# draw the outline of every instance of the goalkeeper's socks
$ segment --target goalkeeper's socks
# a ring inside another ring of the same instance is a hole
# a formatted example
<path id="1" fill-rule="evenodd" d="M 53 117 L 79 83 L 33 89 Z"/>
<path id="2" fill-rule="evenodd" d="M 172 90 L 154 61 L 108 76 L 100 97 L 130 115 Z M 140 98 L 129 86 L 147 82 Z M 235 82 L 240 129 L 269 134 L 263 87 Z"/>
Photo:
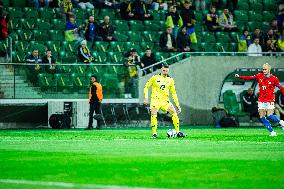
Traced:
<path id="1" fill-rule="evenodd" d="M 177 132 L 179 132 L 179 119 L 177 113 L 173 113 L 175 114 L 172 114 L 172 119 L 174 127 Z"/>
<path id="2" fill-rule="evenodd" d="M 151 114 L 151 121 L 152 133 L 154 133 L 152 134 L 157 133 L 157 115 L 155 114 Z"/>
<path id="3" fill-rule="evenodd" d="M 260 118 L 260 119 L 264 125 L 269 131 L 270 132 L 274 131 L 273 130 L 273 129 L 270 123 L 266 118 L 267 117 L 264 117 Z"/>

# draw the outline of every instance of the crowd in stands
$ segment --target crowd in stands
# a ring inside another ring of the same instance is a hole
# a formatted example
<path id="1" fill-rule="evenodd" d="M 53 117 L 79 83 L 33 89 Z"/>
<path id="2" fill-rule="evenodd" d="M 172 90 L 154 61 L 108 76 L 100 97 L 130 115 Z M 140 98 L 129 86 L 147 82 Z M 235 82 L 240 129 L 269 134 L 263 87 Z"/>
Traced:
<path id="1" fill-rule="evenodd" d="M 81 9 L 85 10 L 94 9 L 101 11 L 101 9 L 114 9 L 119 17 L 128 25 L 133 21 L 139 21 L 143 24 L 150 20 L 154 20 L 154 14 L 158 11 L 162 12 L 163 16 L 164 28 L 159 31 L 159 36 L 154 36 L 153 41 L 158 43 L 159 48 L 154 49 L 148 45 L 144 54 L 141 54 L 140 49 L 131 48 L 121 50 L 124 54 L 124 64 L 127 71 L 126 83 L 130 86 L 134 84 L 133 79 L 137 77 L 139 73 L 137 68 L 144 68 L 153 64 L 159 61 L 153 52 L 183 52 L 206 51 L 201 48 L 201 42 L 208 42 L 200 39 L 202 31 L 216 39 L 220 33 L 227 33 L 232 39 L 234 33 L 237 33 L 236 37 L 237 47 L 234 51 L 253 53 L 248 56 L 262 56 L 261 52 L 284 52 L 284 34 L 283 30 L 284 22 L 284 7 L 282 1 L 278 1 L 278 12 L 266 31 L 259 27 L 252 28 L 246 27 L 240 27 L 239 22 L 236 22 L 238 7 L 240 0 L 229 0 L 225 1 L 219 0 L 192 0 L 194 1 L 184 0 L 179 1 L 171 0 L 66 0 L 27 0 L 29 4 L 37 9 L 44 8 L 59 9 L 62 19 L 66 19 L 64 36 L 66 42 L 75 44 L 73 48 L 77 49 L 76 57 L 78 61 L 86 63 L 97 62 L 97 58 L 93 56 L 93 51 L 96 41 L 108 42 L 110 47 L 111 42 L 118 41 L 118 37 L 116 32 L 115 17 L 108 15 L 104 15 L 100 14 L 101 18 L 96 18 L 97 14 L 90 15 L 88 19 L 83 23 L 78 21 L 76 9 Z M 37 72 L 44 71 L 51 73 L 56 73 L 56 60 L 51 55 L 55 48 L 46 50 L 45 58 L 41 59 L 37 49 L 32 49 L 32 54 L 26 56 L 26 63 L 47 63 L 51 66 L 45 67 L 38 66 L 32 70 Z M 7 38 L 10 31 L 8 27 L 9 19 L 9 14 L 0 0 L 0 18 L 1 28 L 0 39 L 3 40 Z M 142 75 L 152 72 L 155 68 L 145 70 Z M 103 52 L 106 52 L 106 47 L 102 46 Z M 200 31 L 199 26 L 205 28 Z M 229 43 L 229 41 L 221 41 L 225 43 Z M 26 32 L 24 37 L 27 38 Z"/>

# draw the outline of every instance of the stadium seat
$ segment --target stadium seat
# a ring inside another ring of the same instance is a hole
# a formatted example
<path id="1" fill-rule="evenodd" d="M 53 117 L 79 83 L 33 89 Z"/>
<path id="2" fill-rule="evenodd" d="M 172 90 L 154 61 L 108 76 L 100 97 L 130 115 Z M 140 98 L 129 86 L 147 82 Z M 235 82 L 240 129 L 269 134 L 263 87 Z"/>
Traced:
<path id="1" fill-rule="evenodd" d="M 65 22 L 61 19 L 51 19 L 51 25 L 52 25 L 54 30 L 65 30 Z"/>
<path id="2" fill-rule="evenodd" d="M 131 20 L 130 19 L 129 24 L 131 31 L 144 31 L 144 26 L 142 22 L 140 20 L 140 22 L 135 20 Z"/>
<path id="3" fill-rule="evenodd" d="M 148 42 L 153 42 L 157 40 L 154 40 L 158 37 L 159 39 L 160 35 L 158 32 L 152 31 L 145 31 L 142 33 L 143 39 L 143 41 Z"/>
<path id="4" fill-rule="evenodd" d="M 263 0 L 263 3 L 264 7 L 263 5 L 264 10 L 272 11 L 276 11 L 277 9 L 277 3 L 275 3 L 275 0 Z"/>
<path id="5" fill-rule="evenodd" d="M 24 13 L 23 13 L 21 9 L 18 9 L 14 7 L 13 7 L 9 9 L 9 15 L 11 19 L 15 19 L 16 18 L 20 19 L 23 18 Z"/>
<path id="6" fill-rule="evenodd" d="M 44 8 L 42 7 L 38 9 L 39 13 L 41 19 L 46 19 L 44 20 L 51 19 L 55 18 L 56 15 L 54 14 L 52 9 L 48 8 Z"/>
<path id="7" fill-rule="evenodd" d="M 49 89 L 54 91 L 57 90 L 57 80 L 54 76 L 53 74 L 43 73 L 39 74 L 38 73 L 38 78 L 39 86 L 40 86 L 42 90 L 47 90 Z"/>
<path id="8" fill-rule="evenodd" d="M 237 10 L 243 10 L 248 11 L 249 10 L 249 6 L 247 2 L 243 1 L 239 1 L 241 2 L 238 2 L 237 6 Z"/>
<path id="9" fill-rule="evenodd" d="M 217 43 L 218 42 L 230 42 L 230 40 L 231 40 L 229 35 L 228 32 L 216 32 Z"/>
<path id="10" fill-rule="evenodd" d="M 124 57 L 122 53 L 120 52 L 107 52 L 108 60 L 112 63 L 114 63 L 123 64 L 124 60 Z"/>
<path id="11" fill-rule="evenodd" d="M 94 45 L 95 45 L 95 49 L 100 52 L 107 52 L 109 45 L 109 43 L 108 42 L 100 41 L 96 41 Z"/>
<path id="12" fill-rule="evenodd" d="M 83 20 L 88 19 L 88 14 L 86 14 L 86 11 L 81 9 L 82 8 L 74 8 L 74 10 L 73 11 L 77 21 L 79 19 Z"/>
<path id="13" fill-rule="evenodd" d="M 12 54 L 12 61 L 15 63 L 24 63 L 25 62 L 25 58 L 26 56 L 24 52 L 20 51 L 16 52 L 17 51 L 13 51 Z"/>
<path id="14" fill-rule="evenodd" d="M 262 27 L 262 22 L 248 22 L 247 25 L 248 23 L 249 31 L 253 32 L 251 31 L 253 31 L 257 28 L 261 29 Z"/>
<path id="15" fill-rule="evenodd" d="M 144 20 L 145 30 L 146 31 L 160 31 L 161 29 L 160 25 L 158 24 L 156 23 L 158 22 L 150 21 L 146 20 L 145 22 Z"/>
<path id="16" fill-rule="evenodd" d="M 223 93 L 224 105 L 224 107 L 230 116 L 231 115 L 236 116 L 236 118 L 243 116 L 247 116 L 249 114 L 245 112 L 241 112 L 240 109 L 235 93 L 231 90 L 228 90 Z"/>
<path id="17" fill-rule="evenodd" d="M 128 51 L 131 49 L 136 49 L 138 53 L 139 52 L 141 51 L 140 47 L 140 43 L 136 42 L 125 42 L 124 44 L 124 48 L 127 52 Z"/>
<path id="18" fill-rule="evenodd" d="M 38 13 L 36 9 L 31 7 L 24 7 L 23 10 L 24 10 L 24 14 L 25 18 L 30 19 L 37 19 L 39 17 Z"/>
<path id="19" fill-rule="evenodd" d="M 262 22 L 262 25 L 261 30 L 264 32 L 268 31 L 268 30 L 270 27 L 270 23 L 268 22 Z"/>
<path id="20" fill-rule="evenodd" d="M 56 77 L 58 87 L 60 90 L 67 89 L 71 89 L 73 86 L 73 82 L 70 78 L 69 74 L 62 74 L 58 73 L 56 74 L 55 75 L 55 79 Z"/>
<path id="21" fill-rule="evenodd" d="M 27 52 L 29 47 L 29 43 L 26 41 L 15 41 L 15 45 L 14 45 L 16 50 L 19 52 L 23 52 L 23 53 Z"/>
<path id="22" fill-rule="evenodd" d="M 35 29 L 37 29 L 37 24 L 35 19 L 25 19 L 23 18 L 19 20 L 19 24 L 20 24 L 22 29 L 30 30 Z"/>
<path id="23" fill-rule="evenodd" d="M 40 30 L 50 30 L 51 28 L 51 27 L 50 23 L 42 19 L 38 19 L 36 20 L 37 28 Z"/>
<path id="24" fill-rule="evenodd" d="M 11 0 L 11 6 L 14 7 L 26 7 L 27 6 L 26 1 L 27 0 Z"/>
<path id="25" fill-rule="evenodd" d="M 111 42 L 110 43 L 109 50 L 115 52 L 124 52 L 125 51 L 124 46 L 124 42 L 119 42 L 113 41 Z"/>
<path id="26" fill-rule="evenodd" d="M 115 20 L 114 23 L 116 31 L 129 31 L 129 27 L 126 21 L 119 20 Z"/>
<path id="27" fill-rule="evenodd" d="M 117 41 L 121 42 L 125 42 L 128 41 L 128 37 L 126 33 L 122 33 L 122 31 L 115 31 L 115 33 L 114 34 L 117 40 Z"/>
<path id="28" fill-rule="evenodd" d="M 213 33 L 211 32 L 202 32 L 202 37 L 206 43 L 215 43 L 216 41 L 216 39 Z"/>
<path id="29" fill-rule="evenodd" d="M 107 57 L 105 52 L 92 52 L 92 55 L 95 60 L 96 63 L 103 63 L 107 62 Z"/>
<path id="30" fill-rule="evenodd" d="M 148 42 L 141 42 L 140 45 L 142 51 L 145 52 L 147 48 L 150 48 L 153 52 L 154 48 L 154 43 Z"/>
<path id="31" fill-rule="evenodd" d="M 210 43 L 204 42 L 200 44 L 201 48 L 203 52 L 216 52 L 217 50 L 216 43 Z M 213 55 L 212 53 L 211 55 Z"/>
<path id="32" fill-rule="evenodd" d="M 23 40 L 28 41 L 33 40 L 33 33 L 29 30 L 16 30 L 16 32 L 20 40 Z"/>
<path id="33" fill-rule="evenodd" d="M 102 19 L 106 16 L 109 16 L 110 18 L 110 20 L 114 20 L 116 15 L 113 9 L 101 9 L 101 11 L 99 15 L 99 18 Z"/>
<path id="34" fill-rule="evenodd" d="M 50 39 L 50 37 L 47 32 L 46 30 L 33 30 L 33 35 L 35 40 L 38 41 L 46 41 Z"/>
<path id="35" fill-rule="evenodd" d="M 262 22 L 262 15 L 254 11 L 249 11 L 249 21 L 258 22 Z"/>
<path id="36" fill-rule="evenodd" d="M 79 93 L 81 89 L 82 90 L 86 92 L 86 89 L 89 87 L 90 83 L 89 78 L 84 74 L 78 74 L 74 73 L 70 75 L 72 76 L 71 77 L 73 82 L 73 86 L 77 88 L 79 91 Z"/>
<path id="37" fill-rule="evenodd" d="M 246 22 L 248 21 L 248 17 L 247 12 L 238 10 L 236 10 L 234 11 L 235 17 L 235 21 L 239 21 Z"/>
<path id="38" fill-rule="evenodd" d="M 261 13 L 263 8 L 262 3 L 254 2 L 255 3 L 250 3 L 250 10 L 260 13 Z"/>
<path id="39" fill-rule="evenodd" d="M 141 40 L 141 33 L 137 31 L 133 32 L 134 31 L 128 31 L 127 34 L 129 38 L 129 41 L 136 42 L 140 42 Z"/>
<path id="40" fill-rule="evenodd" d="M 270 22 L 274 19 L 276 19 L 276 17 L 275 13 L 267 11 L 263 11 L 262 15 L 263 13 L 263 21 L 268 22 Z"/>

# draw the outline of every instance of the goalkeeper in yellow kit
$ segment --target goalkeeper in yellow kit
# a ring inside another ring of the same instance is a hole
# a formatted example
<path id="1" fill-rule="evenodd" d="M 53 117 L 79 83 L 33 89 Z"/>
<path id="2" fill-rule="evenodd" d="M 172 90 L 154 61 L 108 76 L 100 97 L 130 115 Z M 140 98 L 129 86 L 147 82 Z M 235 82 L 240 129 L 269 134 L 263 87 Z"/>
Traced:
<path id="1" fill-rule="evenodd" d="M 168 72 L 169 74 L 169 67 L 167 64 L 163 64 L 161 70 L 161 74 L 155 75 L 150 78 L 146 84 L 144 88 L 144 96 L 145 94 L 144 104 L 147 105 L 148 103 L 148 89 L 152 86 L 151 103 L 150 102 L 151 117 L 152 137 L 157 139 L 157 113 L 160 109 L 165 112 L 169 112 L 172 116 L 173 124 L 178 134 L 176 135 L 179 137 L 185 137 L 186 135 L 179 130 L 179 119 L 177 114 L 181 112 L 181 110 L 176 92 L 173 78 L 169 77 Z M 177 108 L 177 110 L 176 110 L 171 102 L 170 103 L 169 96 L 169 91 L 171 92 L 172 96 L 173 99 Z"/>

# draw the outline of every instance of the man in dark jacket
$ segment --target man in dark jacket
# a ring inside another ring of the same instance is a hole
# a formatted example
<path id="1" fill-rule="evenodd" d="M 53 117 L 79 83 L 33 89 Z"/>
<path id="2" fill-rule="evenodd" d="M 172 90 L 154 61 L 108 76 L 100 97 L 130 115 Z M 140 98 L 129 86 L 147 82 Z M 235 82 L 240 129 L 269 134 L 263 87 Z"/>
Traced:
<path id="1" fill-rule="evenodd" d="M 187 27 L 183 26 L 181 31 L 179 33 L 177 37 L 177 51 L 182 52 L 187 52 L 191 51 L 190 46 L 191 43 L 190 40 L 189 36 L 186 33 L 186 28 Z"/>
<path id="2" fill-rule="evenodd" d="M 168 27 L 165 32 L 161 34 L 160 38 L 159 43 L 161 50 L 161 51 L 166 52 L 176 52 L 176 42 L 174 36 L 172 34 L 172 28 L 170 27 Z"/>
<path id="3" fill-rule="evenodd" d="M 252 88 L 249 88 L 247 91 L 247 92 L 243 97 L 242 99 L 244 107 L 244 111 L 250 113 L 250 119 L 252 119 L 252 117 L 259 117 L 258 112 L 258 110 L 257 97 L 255 96 Z"/>
<path id="4" fill-rule="evenodd" d="M 110 18 L 109 16 L 105 16 L 104 18 L 104 22 L 100 25 L 100 34 L 99 34 L 103 39 L 105 41 L 116 41 L 115 36 L 114 38 L 114 33 L 115 29 L 110 23 Z"/>
<path id="5" fill-rule="evenodd" d="M 149 48 L 147 48 L 145 53 L 143 57 L 141 59 L 142 64 L 144 65 L 144 68 L 152 65 L 157 62 L 156 58 L 155 57 L 151 52 L 151 49 Z M 145 71 L 144 69 L 143 75 L 150 73 L 151 73 L 156 70 L 155 65 L 154 67 L 146 69 Z"/>

